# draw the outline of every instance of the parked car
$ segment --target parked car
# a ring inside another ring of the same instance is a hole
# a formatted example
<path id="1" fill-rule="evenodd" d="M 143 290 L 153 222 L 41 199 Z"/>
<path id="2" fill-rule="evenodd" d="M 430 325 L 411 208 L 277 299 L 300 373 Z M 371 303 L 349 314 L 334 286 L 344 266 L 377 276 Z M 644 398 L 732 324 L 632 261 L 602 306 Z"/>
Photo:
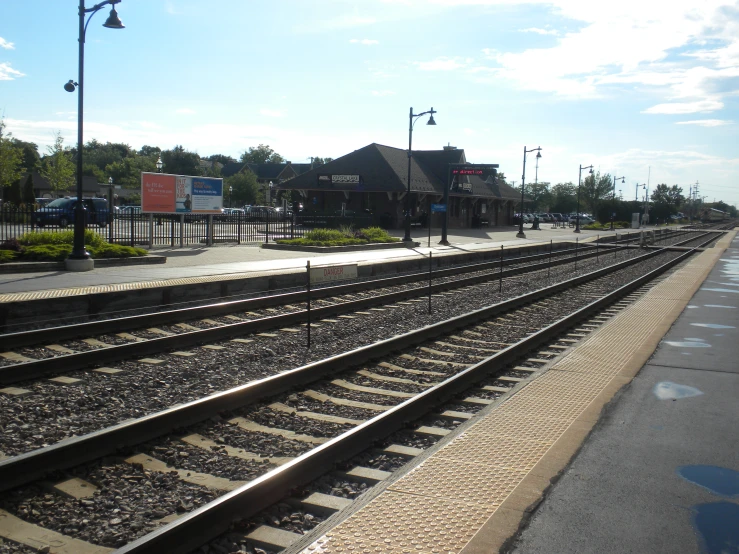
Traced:
<path id="1" fill-rule="evenodd" d="M 40 227 L 47 225 L 58 225 L 63 228 L 68 226 L 74 223 L 77 201 L 77 197 L 69 197 L 65 198 L 59 198 L 54 200 L 38 210 L 33 215 L 33 222 Z M 109 217 L 108 202 L 103 198 L 82 198 L 86 224 L 96 224 L 102 227 L 107 226 Z"/>
<path id="2" fill-rule="evenodd" d="M 277 214 L 275 208 L 270 206 L 250 206 L 246 208 L 246 213 L 247 219 L 253 220 L 264 221 L 269 220 L 274 222 L 277 218 Z"/>
<path id="3" fill-rule="evenodd" d="M 550 215 L 555 222 L 561 222 L 565 221 L 565 216 L 561 213 L 551 213 Z"/>
<path id="4" fill-rule="evenodd" d="M 293 215 L 293 211 L 289 208 L 285 209 L 281 207 L 277 207 L 275 210 L 278 220 L 283 221 L 292 219 Z"/>
<path id="5" fill-rule="evenodd" d="M 538 215 L 541 222 L 545 222 L 549 223 L 553 221 L 551 214 L 547 213 L 543 213 Z"/>
<path id="6" fill-rule="evenodd" d="M 228 221 L 237 221 L 241 216 L 242 220 L 245 214 L 245 210 L 237 208 L 222 208 L 222 214 L 223 218 Z"/>
<path id="7" fill-rule="evenodd" d="M 138 216 L 142 214 L 142 210 L 141 206 L 118 206 L 115 210 L 116 218 L 120 218 L 131 217 L 131 214 Z"/>
<path id="8" fill-rule="evenodd" d="M 580 225 L 586 225 L 591 224 L 595 222 L 595 220 L 591 218 L 584 214 L 580 214 L 579 221 Z M 570 216 L 569 222 L 575 224 L 577 221 L 577 214 L 573 215 L 575 216 Z"/>

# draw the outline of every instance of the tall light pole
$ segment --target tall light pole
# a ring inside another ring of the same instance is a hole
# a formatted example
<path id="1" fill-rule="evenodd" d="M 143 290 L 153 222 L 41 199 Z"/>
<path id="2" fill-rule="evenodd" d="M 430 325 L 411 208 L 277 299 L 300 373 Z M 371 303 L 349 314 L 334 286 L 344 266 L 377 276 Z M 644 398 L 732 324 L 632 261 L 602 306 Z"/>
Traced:
<path id="1" fill-rule="evenodd" d="M 94 268 L 94 262 L 85 248 L 84 240 L 85 224 L 85 215 L 83 201 L 82 173 L 83 167 L 83 103 L 84 81 L 84 45 L 87 25 L 94 14 L 105 6 L 110 4 L 112 8 L 108 18 L 102 26 L 113 29 L 121 29 L 125 27 L 119 19 L 114 6 L 121 0 L 105 0 L 88 9 L 85 8 L 84 0 L 80 0 L 78 13 L 79 17 L 79 26 L 78 83 L 71 79 L 64 85 L 64 89 L 69 92 L 74 92 L 77 88 L 78 96 L 78 124 L 76 190 L 77 201 L 75 209 L 75 216 L 73 249 L 69 257 L 65 262 L 66 269 L 73 271 L 86 271 Z M 86 22 L 84 16 L 90 14 Z"/>
<path id="2" fill-rule="evenodd" d="M 613 192 L 614 208 L 615 210 L 616 188 L 616 182 L 619 178 L 623 184 L 625 181 L 625 177 L 615 177 L 614 175 L 613 186 Z M 611 213 L 610 230 L 613 231 L 614 229 L 614 216 L 615 214 L 612 208 Z"/>
<path id="3" fill-rule="evenodd" d="M 229 208 L 232 208 L 232 192 L 233 188 L 232 185 L 229 185 Z"/>
<path id="4" fill-rule="evenodd" d="M 576 233 L 580 233 L 580 196 L 581 178 L 581 174 L 583 169 L 589 169 L 589 174 L 592 175 L 593 173 L 593 165 L 588 166 L 584 166 L 580 165 L 579 170 L 578 190 L 577 197 L 577 206 L 576 223 L 576 227 L 574 231 Z"/>
<path id="5" fill-rule="evenodd" d="M 407 188 L 405 202 L 405 233 L 403 241 L 411 241 L 410 229 L 411 227 L 410 204 L 411 186 L 411 169 L 412 147 L 412 134 L 414 125 L 416 120 L 423 115 L 430 114 L 430 117 L 426 125 L 436 125 L 433 115 L 436 111 L 431 108 L 430 110 L 416 114 L 413 113 L 413 109 L 411 106 L 409 113 L 409 137 L 408 160 L 407 183 Z"/>
<path id="6" fill-rule="evenodd" d="M 538 159 L 541 158 L 541 147 L 534 148 L 529 150 L 528 151 L 524 145 L 523 162 L 523 166 L 521 186 L 521 203 L 520 214 L 519 231 L 516 236 L 518 238 L 526 238 L 525 234 L 523 230 L 523 218 L 524 200 L 525 178 L 526 158 L 526 154 L 537 150 L 537 169 L 538 167 Z M 538 177 L 538 168 L 537 170 L 537 179 Z"/>

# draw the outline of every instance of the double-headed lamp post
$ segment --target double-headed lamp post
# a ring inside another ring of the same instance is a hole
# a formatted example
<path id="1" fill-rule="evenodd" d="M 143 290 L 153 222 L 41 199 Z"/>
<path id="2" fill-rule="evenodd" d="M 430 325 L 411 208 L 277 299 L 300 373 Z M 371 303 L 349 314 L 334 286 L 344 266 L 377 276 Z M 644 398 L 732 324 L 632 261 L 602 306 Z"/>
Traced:
<path id="1" fill-rule="evenodd" d="M 75 217 L 73 249 L 65 264 L 66 269 L 74 271 L 86 271 L 94 268 L 94 263 L 84 246 L 85 216 L 83 202 L 82 174 L 83 164 L 83 103 L 84 81 L 84 48 L 86 29 L 92 16 L 98 11 L 107 5 L 112 7 L 108 18 L 102 26 L 113 29 L 120 29 L 125 28 L 118 17 L 115 6 L 121 0 L 105 0 L 90 8 L 85 8 L 84 0 L 80 0 L 78 13 L 79 17 L 79 28 L 78 83 L 70 79 L 64 86 L 65 91 L 74 92 L 77 88 L 78 96 L 78 130 L 76 188 L 77 201 L 75 209 Z M 85 22 L 85 14 L 90 15 Z"/>
<path id="2" fill-rule="evenodd" d="M 578 190 L 577 197 L 577 208 L 576 223 L 576 227 L 574 231 L 576 233 L 580 233 L 580 195 L 581 179 L 582 169 L 589 169 L 589 174 L 593 175 L 593 165 L 588 166 L 584 166 L 580 165 L 579 170 Z"/>
<path id="3" fill-rule="evenodd" d="M 625 177 L 615 177 L 614 175 L 613 186 L 613 193 L 614 207 L 615 209 L 616 191 L 616 182 L 619 178 L 621 180 L 622 184 L 625 183 Z M 611 213 L 610 230 L 613 231 L 614 229 L 614 212 L 612 207 Z"/>
<path id="4" fill-rule="evenodd" d="M 409 114 L 409 137 L 408 160 L 407 183 L 407 189 L 405 201 L 405 233 L 403 241 L 411 241 L 412 239 L 410 234 L 411 224 L 410 206 L 411 184 L 411 169 L 412 147 L 412 134 L 414 125 L 416 120 L 423 115 L 430 114 L 430 117 L 426 125 L 436 125 L 433 115 L 436 111 L 431 108 L 430 110 L 416 114 L 413 113 L 413 109 L 411 106 Z"/>
<path id="5" fill-rule="evenodd" d="M 523 164 L 523 168 L 521 186 L 521 201 L 520 214 L 519 231 L 516 236 L 518 238 L 526 238 L 525 234 L 523 230 L 523 216 L 524 200 L 525 178 L 526 158 L 528 153 L 535 151 L 537 151 L 537 181 L 538 179 L 538 161 L 541 157 L 541 147 L 534 148 L 529 150 L 528 151 L 524 145 Z"/>

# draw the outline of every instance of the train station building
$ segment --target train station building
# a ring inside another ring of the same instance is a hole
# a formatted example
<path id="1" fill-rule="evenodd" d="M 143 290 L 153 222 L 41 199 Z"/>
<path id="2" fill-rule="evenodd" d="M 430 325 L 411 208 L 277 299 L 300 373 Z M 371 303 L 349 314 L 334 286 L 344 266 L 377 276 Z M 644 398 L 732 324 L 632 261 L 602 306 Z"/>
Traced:
<path id="1" fill-rule="evenodd" d="M 305 211 L 326 214 L 373 214 L 378 221 L 383 221 L 389 226 L 397 228 L 402 227 L 408 183 L 408 150 L 374 143 L 275 185 L 281 191 L 298 193 Z M 412 223 L 425 225 L 430 216 L 432 227 L 441 226 L 443 213 L 432 213 L 431 204 L 443 203 L 445 185 L 450 182 L 448 213 L 449 228 L 468 228 L 482 225 L 501 226 L 511 224 L 515 204 L 520 200 L 520 194 L 497 178 L 497 173 L 493 170 L 477 175 L 450 175 L 450 164 L 466 163 L 465 150 L 447 146 L 440 150 L 413 150 L 411 160 L 410 207 Z"/>

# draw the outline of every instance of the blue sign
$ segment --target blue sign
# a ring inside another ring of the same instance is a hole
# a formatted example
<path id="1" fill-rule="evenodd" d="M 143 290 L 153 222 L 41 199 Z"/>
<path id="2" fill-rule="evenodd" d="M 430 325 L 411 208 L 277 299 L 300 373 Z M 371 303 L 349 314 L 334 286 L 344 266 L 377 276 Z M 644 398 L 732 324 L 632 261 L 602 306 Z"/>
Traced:
<path id="1" fill-rule="evenodd" d="M 447 205 L 445 204 L 431 204 L 431 209 L 432 213 L 437 212 L 446 212 L 447 210 Z"/>

